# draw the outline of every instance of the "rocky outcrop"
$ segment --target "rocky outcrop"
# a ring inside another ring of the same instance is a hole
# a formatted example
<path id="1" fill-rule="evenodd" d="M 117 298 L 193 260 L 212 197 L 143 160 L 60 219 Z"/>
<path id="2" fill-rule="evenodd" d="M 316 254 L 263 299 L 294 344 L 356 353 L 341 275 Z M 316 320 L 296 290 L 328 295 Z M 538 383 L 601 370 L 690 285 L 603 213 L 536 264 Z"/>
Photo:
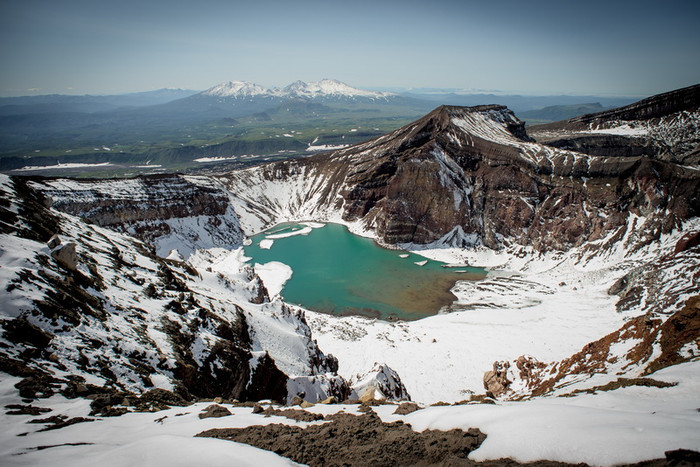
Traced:
<path id="1" fill-rule="evenodd" d="M 630 157 L 610 151 L 609 157 L 593 156 L 534 143 L 527 135 L 522 123 L 504 106 L 452 107 L 443 106 L 417 121 L 390 134 L 353 147 L 301 160 L 284 162 L 226 175 L 220 179 L 234 194 L 236 210 L 245 222 L 258 228 L 289 219 L 332 219 L 337 217 L 375 232 L 381 241 L 390 244 L 424 244 L 438 241 L 455 246 L 483 245 L 495 249 L 511 243 L 532 246 L 538 250 L 564 250 L 596 240 L 620 238 L 626 234 L 630 213 L 648 221 L 636 228 L 649 234 L 641 243 L 650 241 L 687 219 L 697 215 L 700 204 L 700 176 L 697 170 L 669 161 L 647 156 L 643 150 Z"/>
<path id="2" fill-rule="evenodd" d="M 77 268 L 78 260 L 76 248 L 76 244 L 72 242 L 56 245 L 51 251 L 51 255 L 58 263 L 71 270 L 75 271 Z"/>
<path id="3" fill-rule="evenodd" d="M 507 362 L 498 362 L 494 362 L 493 369 L 485 373 L 483 377 L 484 388 L 485 388 L 489 397 L 498 397 L 507 392 L 512 381 L 508 379 L 507 373 L 511 363 Z"/>
<path id="4" fill-rule="evenodd" d="M 494 370 L 484 373 L 484 387 L 495 397 L 517 399 L 554 393 L 560 395 L 572 392 L 571 381 L 577 381 L 577 392 L 592 389 L 586 382 L 596 376 L 599 383 L 602 375 L 606 375 L 610 383 L 605 389 L 614 389 L 621 384 L 652 385 L 642 377 L 666 367 L 688 361 L 700 357 L 700 295 L 687 300 L 684 307 L 666 319 L 647 314 L 631 319 L 619 329 L 594 342 L 589 343 L 577 353 L 568 358 L 558 362 L 545 363 L 528 356 L 521 356 L 513 362 L 503 361 L 494 362 Z M 617 378 L 623 374 L 627 378 Z M 625 349 L 620 354 L 619 349 Z M 604 386 L 594 386 L 599 389 Z"/>
<path id="5" fill-rule="evenodd" d="M 697 165 L 700 161 L 698 150 L 700 143 L 700 85 L 695 85 L 648 98 L 621 108 L 581 116 L 564 121 L 530 127 L 528 132 L 540 142 L 550 146 L 567 150 L 573 150 L 591 155 L 609 157 L 625 157 L 648 156 L 656 159 L 669 160 L 688 165 Z"/>
<path id="6" fill-rule="evenodd" d="M 206 408 L 203 412 L 199 414 L 199 419 L 212 418 L 218 418 L 233 415 L 228 408 L 221 406 L 217 404 L 212 404 Z"/>
<path id="7" fill-rule="evenodd" d="M 68 213 L 79 216 L 94 224 L 132 235 L 155 245 L 159 257 L 166 257 L 172 253 L 172 247 L 178 247 L 180 254 L 187 256 L 197 247 L 233 247 L 240 244 L 243 236 L 237 219 L 230 207 L 228 193 L 218 188 L 207 179 L 173 174 L 142 176 L 133 179 L 95 180 L 64 180 L 38 179 L 31 182 L 32 186 L 51 199 L 55 208 Z"/>
<path id="8" fill-rule="evenodd" d="M 374 367 L 368 372 L 363 375 L 359 375 L 352 379 L 352 393 L 351 398 L 358 399 L 363 402 L 378 400 L 410 401 L 410 397 L 398 374 L 392 369 L 386 365 L 375 363 Z"/>
<path id="9" fill-rule="evenodd" d="M 279 424 L 269 424 L 265 426 L 252 426 L 245 428 L 232 428 L 212 429 L 198 434 L 197 437 L 210 437 L 248 444 L 277 453 L 296 462 L 311 466 L 370 465 L 386 466 L 395 465 L 465 465 L 469 463 L 467 456 L 485 440 L 486 436 L 477 429 L 462 430 L 456 429 L 447 431 L 427 430 L 418 433 L 402 422 L 385 423 L 373 412 L 359 416 L 342 413 L 327 416 L 327 423 L 310 425 L 304 428 Z"/>

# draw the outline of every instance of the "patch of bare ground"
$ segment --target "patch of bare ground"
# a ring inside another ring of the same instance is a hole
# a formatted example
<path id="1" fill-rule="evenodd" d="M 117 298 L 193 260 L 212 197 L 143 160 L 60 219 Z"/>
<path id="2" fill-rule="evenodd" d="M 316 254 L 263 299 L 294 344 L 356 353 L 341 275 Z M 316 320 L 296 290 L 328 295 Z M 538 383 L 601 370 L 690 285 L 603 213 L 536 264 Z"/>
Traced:
<path id="1" fill-rule="evenodd" d="M 447 431 L 427 430 L 420 432 L 413 431 L 410 425 L 399 421 L 391 423 L 382 422 L 375 412 L 371 410 L 361 415 L 339 413 L 325 416 L 326 423 L 302 427 L 277 424 L 239 428 L 222 428 L 209 430 L 199 433 L 196 437 L 209 437 L 243 443 L 273 452 L 299 463 L 311 466 L 432 466 L 465 467 L 529 466 L 536 467 L 588 467 L 585 463 L 574 464 L 545 460 L 523 463 L 508 458 L 479 462 L 469 460 L 466 456 L 481 445 L 486 438 L 485 434 L 473 427 L 466 431 L 455 429 Z M 630 467 L 693 466 L 700 465 L 700 452 L 681 449 L 666 452 L 665 457 L 626 465 Z M 286 416 L 288 411 L 273 414 Z M 268 411 L 258 411 L 262 414 Z"/>
<path id="2" fill-rule="evenodd" d="M 599 391 L 610 391 L 626 387 L 636 386 L 649 387 L 664 388 L 676 386 L 678 383 L 670 383 L 649 378 L 619 378 L 604 385 L 603 385 L 585 389 L 580 389 L 564 395 L 561 397 L 568 397 L 583 393 L 592 394 Z"/>
<path id="3" fill-rule="evenodd" d="M 276 424 L 233 429 L 214 429 L 199 433 L 197 437 L 211 437 L 245 443 L 277 453 L 294 461 L 312 466 L 344 466 L 363 465 L 384 466 L 407 465 L 429 465 L 467 459 L 469 453 L 480 446 L 486 436 L 477 429 L 462 430 L 454 429 L 449 431 L 427 430 L 421 433 L 413 431 L 410 426 L 402 422 L 385 423 L 372 411 L 359 416 L 342 413 L 327 416 L 328 423 L 303 428 Z"/>

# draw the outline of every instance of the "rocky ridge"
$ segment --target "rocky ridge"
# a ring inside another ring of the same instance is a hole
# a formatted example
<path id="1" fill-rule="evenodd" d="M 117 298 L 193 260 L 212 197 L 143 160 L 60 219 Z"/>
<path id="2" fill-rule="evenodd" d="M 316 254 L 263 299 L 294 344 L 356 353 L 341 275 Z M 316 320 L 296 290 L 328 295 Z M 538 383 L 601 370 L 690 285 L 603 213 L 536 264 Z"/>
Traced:
<path id="1" fill-rule="evenodd" d="M 533 246 L 537 251 L 565 250 L 602 239 L 614 232 L 624 236 L 629 213 L 645 218 L 644 230 L 650 242 L 699 213 L 698 169 L 646 156 L 614 157 L 593 156 L 537 144 L 528 137 L 522 123 L 506 108 L 499 106 L 482 106 L 470 108 L 441 107 L 419 120 L 390 134 L 353 147 L 302 160 L 289 161 L 232 173 L 219 178 L 232 193 L 235 210 L 241 217 L 244 231 L 250 233 L 284 220 L 304 219 L 335 220 L 354 225 L 356 231 L 370 231 L 383 243 L 405 245 L 437 242 L 444 246 L 471 247 L 482 245 L 495 250 L 510 245 Z"/>
<path id="2" fill-rule="evenodd" d="M 228 194 L 207 182 L 206 178 L 177 175 L 151 175 L 132 179 L 94 180 L 65 180 L 37 179 L 29 185 L 42 191 L 52 206 L 61 211 L 78 216 L 94 224 L 136 237 L 153 245 L 161 258 L 168 256 L 171 249 L 176 248 L 182 257 L 187 257 L 197 248 L 221 247 L 230 249 L 241 243 L 243 236 L 236 214 L 231 208 Z"/>
<path id="3" fill-rule="evenodd" d="M 564 121 L 530 127 L 529 132 L 537 141 L 553 147 L 577 151 L 592 155 L 612 157 L 622 157 L 647 156 L 658 159 L 674 161 L 686 165 L 697 166 L 700 162 L 698 147 L 700 143 L 700 84 L 651 97 L 621 108 L 581 116 Z"/>

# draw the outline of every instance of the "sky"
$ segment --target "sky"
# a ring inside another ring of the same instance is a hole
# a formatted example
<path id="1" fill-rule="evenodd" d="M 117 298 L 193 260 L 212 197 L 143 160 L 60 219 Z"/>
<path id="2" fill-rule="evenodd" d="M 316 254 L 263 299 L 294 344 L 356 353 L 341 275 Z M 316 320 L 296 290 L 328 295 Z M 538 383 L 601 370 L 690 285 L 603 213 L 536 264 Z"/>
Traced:
<path id="1" fill-rule="evenodd" d="M 389 0 L 317 1 L 233 0 L 167 1 L 131 0 L 0 0 L 0 96 L 47 94 L 113 94 L 160 89 L 165 87 L 201 90 L 229 80 L 251 81 L 266 87 L 284 86 L 296 80 L 313 81 L 331 77 L 360 88 L 451 88 L 471 92 L 494 92 L 541 95 L 560 94 L 612 96 L 646 96 L 700 83 L 700 3 L 696 0 L 635 1 L 621 0 L 553 1 Z"/>

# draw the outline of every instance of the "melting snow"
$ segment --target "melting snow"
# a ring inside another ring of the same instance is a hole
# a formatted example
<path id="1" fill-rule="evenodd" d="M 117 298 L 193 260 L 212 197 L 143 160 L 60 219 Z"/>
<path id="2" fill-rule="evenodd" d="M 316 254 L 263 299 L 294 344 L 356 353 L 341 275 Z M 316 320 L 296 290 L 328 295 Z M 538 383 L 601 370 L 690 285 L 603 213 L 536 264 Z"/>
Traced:
<path id="1" fill-rule="evenodd" d="M 644 136 L 649 134 L 649 129 L 645 127 L 641 126 L 631 126 L 628 124 L 625 124 L 614 127 L 608 128 L 603 128 L 593 129 L 586 131 L 586 133 L 601 134 L 619 135 L 628 136 Z"/>
<path id="2" fill-rule="evenodd" d="M 49 170 L 60 169 L 90 168 L 99 167 L 106 167 L 114 165 L 108 161 L 103 163 L 59 163 L 55 165 L 43 166 L 27 166 L 17 169 L 12 170 L 17 172 L 24 171 Z"/>
<path id="3" fill-rule="evenodd" d="M 263 264 L 256 263 L 254 267 L 255 271 L 263 282 L 271 298 L 279 295 L 284 285 L 292 276 L 292 269 L 288 265 L 274 261 Z"/>

